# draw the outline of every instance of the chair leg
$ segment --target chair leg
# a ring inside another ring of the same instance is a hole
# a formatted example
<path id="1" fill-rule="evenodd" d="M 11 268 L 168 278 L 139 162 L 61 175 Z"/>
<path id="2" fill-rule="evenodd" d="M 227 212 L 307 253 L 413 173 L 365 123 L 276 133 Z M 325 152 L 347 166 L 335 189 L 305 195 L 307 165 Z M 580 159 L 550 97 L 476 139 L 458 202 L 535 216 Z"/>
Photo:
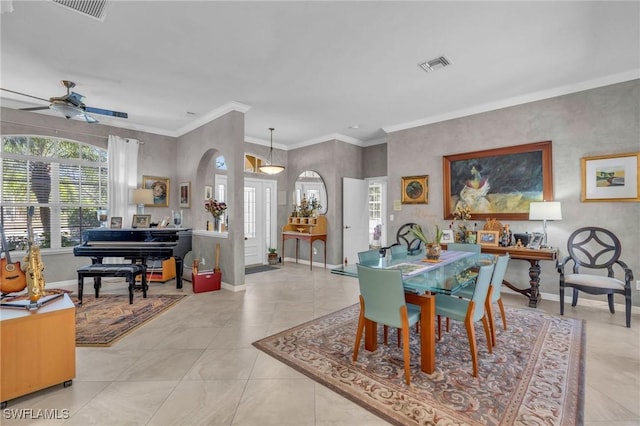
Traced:
<path id="1" fill-rule="evenodd" d="M 358 354 L 359 352 L 359 348 L 364 328 L 364 302 L 362 296 L 360 296 L 360 312 L 358 322 L 355 342 L 354 347 L 353 362 L 357 361 Z"/>
<path id="2" fill-rule="evenodd" d="M 441 339 L 441 317 L 439 314 L 437 317 L 438 336 L 438 341 L 442 340 Z"/>
<path id="3" fill-rule="evenodd" d="M 446 330 L 448 334 L 450 331 L 450 319 L 448 316 L 446 319 Z"/>
<path id="4" fill-rule="evenodd" d="M 629 289 L 625 294 L 625 306 L 626 326 L 628 328 L 630 328 L 631 314 L 632 303 L 631 298 L 631 293 Z"/>
<path id="5" fill-rule="evenodd" d="M 611 293 L 607 295 L 609 308 L 610 312 L 613 314 L 615 313 L 614 300 L 614 295 L 615 294 Z"/>
<path id="6" fill-rule="evenodd" d="M 383 327 L 383 343 L 386 347 L 388 343 L 388 327 L 389 326 L 385 325 Z"/>
<path id="7" fill-rule="evenodd" d="M 401 314 L 402 328 L 397 331 L 402 333 L 403 341 L 403 353 L 404 363 L 405 381 L 408 386 L 410 383 L 410 362 L 409 339 L 409 330 L 408 315 L 407 311 L 406 306 L 402 306 L 400 312 Z"/>
<path id="8" fill-rule="evenodd" d="M 78 275 L 78 297 L 80 306 L 82 304 L 83 292 L 83 285 L 84 279 L 83 275 L 79 274 Z"/>
<path id="9" fill-rule="evenodd" d="M 559 291 L 560 305 L 560 315 L 564 315 L 564 303 L 565 289 L 564 285 L 560 285 Z"/>
<path id="10" fill-rule="evenodd" d="M 499 298 L 497 302 L 500 310 L 503 324 L 503 327 L 506 332 L 507 329 L 507 325 L 505 311 L 503 303 L 501 298 Z"/>
<path id="11" fill-rule="evenodd" d="M 472 359 L 473 372 L 473 376 L 477 377 L 478 373 L 478 369 L 477 350 L 474 325 L 470 318 L 465 321 L 465 325 L 468 337 Z"/>
<path id="12" fill-rule="evenodd" d="M 487 340 L 487 344 L 489 353 L 491 354 L 492 352 L 493 343 L 492 342 L 493 338 L 491 332 L 489 321 L 487 317 L 487 313 L 485 313 L 485 314 L 482 318 L 483 328 L 484 326 L 485 333 Z"/>
<path id="13" fill-rule="evenodd" d="M 577 305 L 578 297 L 578 290 L 575 288 L 573 288 L 572 306 L 575 307 Z"/>
<path id="14" fill-rule="evenodd" d="M 495 319 L 494 316 L 493 305 L 490 299 L 488 297 L 485 301 L 485 315 L 488 319 L 491 336 L 491 341 L 492 347 L 496 345 Z"/>

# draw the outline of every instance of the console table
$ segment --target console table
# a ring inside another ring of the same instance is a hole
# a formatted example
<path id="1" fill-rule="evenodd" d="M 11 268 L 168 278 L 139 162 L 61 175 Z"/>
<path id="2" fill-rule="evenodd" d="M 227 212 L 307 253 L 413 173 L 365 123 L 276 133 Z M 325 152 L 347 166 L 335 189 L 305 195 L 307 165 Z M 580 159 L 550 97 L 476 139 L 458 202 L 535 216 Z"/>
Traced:
<path id="1" fill-rule="evenodd" d="M 504 279 L 503 284 L 512 290 L 529 297 L 529 307 L 536 308 L 540 300 L 539 286 L 540 278 L 540 260 L 547 260 L 552 261 L 557 259 L 557 250 L 552 248 L 538 249 L 531 249 L 523 247 L 512 246 L 508 247 L 494 246 L 489 246 L 483 245 L 481 248 L 482 253 L 501 255 L 509 254 L 511 259 L 524 260 L 530 262 L 529 275 L 529 280 L 530 288 L 522 289 L 516 287 Z"/>
<path id="2" fill-rule="evenodd" d="M 313 258 L 313 242 L 317 240 L 323 241 L 324 249 L 324 266 L 326 270 L 326 250 L 327 228 L 327 221 L 325 215 L 321 215 L 316 218 L 300 217 L 289 217 L 288 222 L 282 229 L 282 250 L 284 254 L 285 241 L 289 239 L 296 239 L 296 248 L 295 253 L 296 263 L 298 263 L 299 251 L 299 240 L 309 241 L 309 254 L 310 270 L 312 270 Z"/>

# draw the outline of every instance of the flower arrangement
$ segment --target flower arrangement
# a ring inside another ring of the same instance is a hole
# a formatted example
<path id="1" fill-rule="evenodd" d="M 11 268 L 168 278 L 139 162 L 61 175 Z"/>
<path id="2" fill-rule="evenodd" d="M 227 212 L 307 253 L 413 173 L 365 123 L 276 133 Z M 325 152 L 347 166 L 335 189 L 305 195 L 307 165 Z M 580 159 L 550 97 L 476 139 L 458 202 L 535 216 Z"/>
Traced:
<path id="1" fill-rule="evenodd" d="M 218 219 L 223 215 L 227 208 L 226 202 L 220 202 L 214 199 L 207 199 L 204 206 L 207 211 L 212 214 L 214 218 Z"/>
<path id="2" fill-rule="evenodd" d="M 314 198 L 307 200 L 304 194 L 299 206 L 297 206 L 297 209 L 299 217 L 311 217 L 313 212 L 322 208 L 318 201 Z"/>
<path id="3" fill-rule="evenodd" d="M 453 213 L 454 219 L 466 221 L 471 219 L 471 209 L 467 206 L 458 205 Z"/>

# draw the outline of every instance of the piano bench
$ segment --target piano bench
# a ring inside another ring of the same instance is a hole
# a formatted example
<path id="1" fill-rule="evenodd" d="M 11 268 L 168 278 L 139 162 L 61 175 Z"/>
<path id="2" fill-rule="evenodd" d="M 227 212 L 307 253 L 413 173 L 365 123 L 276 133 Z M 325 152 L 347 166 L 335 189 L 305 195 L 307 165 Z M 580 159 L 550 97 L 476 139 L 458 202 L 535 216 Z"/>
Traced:
<path id="1" fill-rule="evenodd" d="M 125 277 L 129 285 L 129 303 L 133 304 L 133 293 L 136 277 L 140 274 L 142 283 L 143 297 L 146 298 L 148 288 L 145 265 L 139 264 L 94 264 L 81 267 L 77 269 L 78 277 L 78 294 L 79 304 L 82 304 L 84 277 L 94 277 L 95 298 L 99 298 L 99 290 L 101 286 L 101 277 Z"/>

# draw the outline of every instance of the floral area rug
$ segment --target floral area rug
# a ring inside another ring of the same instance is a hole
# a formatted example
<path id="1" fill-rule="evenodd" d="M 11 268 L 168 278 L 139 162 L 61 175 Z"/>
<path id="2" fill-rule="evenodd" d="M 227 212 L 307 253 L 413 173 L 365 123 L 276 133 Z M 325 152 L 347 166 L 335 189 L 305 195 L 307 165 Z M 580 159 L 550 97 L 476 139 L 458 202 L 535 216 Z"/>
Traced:
<path id="1" fill-rule="evenodd" d="M 480 324 L 476 325 L 476 336 L 479 349 L 479 376 L 473 378 L 470 350 L 464 325 L 452 320 L 450 333 L 443 332 L 442 340 L 436 343 L 436 371 L 431 375 L 421 372 L 419 366 L 419 336 L 411 330 L 411 385 L 405 385 L 402 351 L 396 344 L 395 330 L 390 329 L 389 346 L 379 345 L 375 352 L 365 351 L 363 341 L 357 363 L 352 359 L 359 307 L 355 305 L 255 342 L 254 346 L 360 405 L 395 425 L 573 425 L 583 423 L 585 332 L 583 321 L 550 315 L 534 309 L 506 308 L 508 330 L 502 330 L 499 314 L 496 323 L 497 344 L 492 354 L 488 353 L 484 331 Z M 379 325 L 379 342 L 383 341 Z"/>
<path id="2" fill-rule="evenodd" d="M 114 295 L 104 294 L 97 298 L 85 295 L 81 306 L 77 304 L 77 298 L 71 297 L 76 305 L 76 346 L 110 346 L 118 340 L 174 305 L 185 297 L 185 295 L 148 295 L 146 299 L 136 293 L 133 304 L 129 304 L 129 295 Z"/>

